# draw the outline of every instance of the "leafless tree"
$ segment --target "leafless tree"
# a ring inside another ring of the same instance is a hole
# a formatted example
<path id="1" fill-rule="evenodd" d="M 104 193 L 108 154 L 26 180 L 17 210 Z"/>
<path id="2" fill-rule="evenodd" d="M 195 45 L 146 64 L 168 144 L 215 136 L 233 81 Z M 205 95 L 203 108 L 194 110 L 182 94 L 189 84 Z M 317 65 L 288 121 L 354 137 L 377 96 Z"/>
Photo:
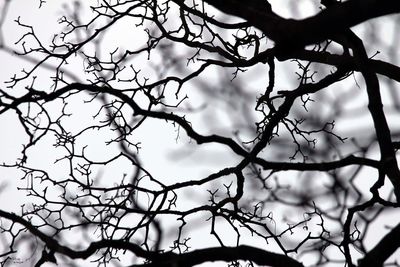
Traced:
<path id="1" fill-rule="evenodd" d="M 295 17 L 285 18 L 279 10 L 285 4 L 264 0 L 115 0 L 66 2 L 55 11 L 55 1 L 34 1 L 30 19 L 23 15 L 12 17 L 16 10 L 26 10 L 26 3 L 6 0 L 2 2 L 0 42 L 3 75 L 15 71 L 0 87 L 1 146 L 3 150 L 0 171 L 2 196 L 1 223 L 1 266 L 91 266 L 191 266 L 216 262 L 225 266 L 400 266 L 397 249 L 400 245 L 400 172 L 396 157 L 400 144 L 400 113 L 398 52 L 400 0 L 296 1 L 285 7 Z M 47 17 L 51 13 L 59 16 L 57 24 Z"/>

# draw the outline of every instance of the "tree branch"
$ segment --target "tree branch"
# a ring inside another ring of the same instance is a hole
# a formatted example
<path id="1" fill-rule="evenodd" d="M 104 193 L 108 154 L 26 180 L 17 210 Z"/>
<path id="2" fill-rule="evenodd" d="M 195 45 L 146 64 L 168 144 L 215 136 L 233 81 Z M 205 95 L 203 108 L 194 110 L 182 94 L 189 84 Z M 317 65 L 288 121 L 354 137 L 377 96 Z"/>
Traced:
<path id="1" fill-rule="evenodd" d="M 303 267 L 303 264 L 286 255 L 279 254 L 263 250 L 259 248 L 242 245 L 237 247 L 216 247 L 201 249 L 186 253 L 181 254 L 169 253 L 162 254 L 153 262 L 149 264 L 137 265 L 133 265 L 131 266 L 154 267 L 164 267 L 183 266 L 187 267 L 196 265 L 207 262 L 221 261 L 228 262 L 238 260 L 248 260 L 262 266 L 283 267 Z"/>
<path id="2" fill-rule="evenodd" d="M 229 1 L 219 0 L 204 0 L 210 5 L 225 13 L 239 17 L 248 22 L 262 31 L 271 39 L 281 46 L 285 48 L 301 47 L 310 44 L 317 43 L 330 38 L 335 35 L 362 22 L 381 16 L 400 12 L 400 2 L 396 0 L 350 0 L 333 6 L 320 12 L 316 15 L 302 20 L 286 19 L 279 16 L 268 9 L 266 3 L 264 9 L 260 9 L 258 0 L 247 1 L 233 0 Z"/>
<path id="3" fill-rule="evenodd" d="M 280 162 L 275 162 L 267 161 L 261 158 L 258 158 L 254 160 L 255 163 L 261 166 L 265 169 L 277 171 L 295 170 L 300 171 L 327 171 L 336 169 L 352 165 L 358 165 L 367 166 L 375 168 L 380 168 L 380 162 L 375 160 L 353 156 L 353 154 L 342 159 L 336 161 L 316 163 L 302 163 Z"/>
<path id="4" fill-rule="evenodd" d="M 377 243 L 375 247 L 366 254 L 359 262 L 359 267 L 372 267 L 383 266 L 383 264 L 400 246 L 400 224 L 397 225 Z"/>

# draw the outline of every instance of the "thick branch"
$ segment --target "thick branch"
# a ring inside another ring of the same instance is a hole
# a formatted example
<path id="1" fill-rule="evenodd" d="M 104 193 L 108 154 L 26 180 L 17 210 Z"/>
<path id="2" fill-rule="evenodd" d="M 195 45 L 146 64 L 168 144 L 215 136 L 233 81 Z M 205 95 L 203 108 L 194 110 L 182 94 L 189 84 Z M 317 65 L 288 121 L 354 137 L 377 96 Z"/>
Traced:
<path id="1" fill-rule="evenodd" d="M 302 163 L 280 162 L 274 162 L 263 160 L 265 159 L 257 158 L 253 161 L 265 169 L 277 171 L 295 170 L 300 171 L 328 171 L 352 165 L 359 165 L 372 167 L 378 169 L 380 166 L 380 162 L 375 160 L 353 156 L 354 155 L 349 156 L 339 160 L 335 161 L 316 163 Z"/>
<path id="2" fill-rule="evenodd" d="M 397 163 L 396 156 L 391 138 L 390 130 L 383 107 L 378 77 L 371 67 L 369 66 L 368 59 L 363 43 L 356 35 L 349 30 L 346 35 L 351 43 L 355 57 L 358 61 L 358 65 L 365 80 L 369 104 L 368 105 L 369 110 L 372 117 L 380 149 L 381 159 L 385 173 L 388 177 L 393 185 L 395 194 L 398 202 L 400 202 L 400 171 Z"/>
<path id="3" fill-rule="evenodd" d="M 382 238 L 376 246 L 366 254 L 364 258 L 359 261 L 359 267 L 374 267 L 383 266 L 383 264 L 400 246 L 400 224 L 399 224 Z"/>
<path id="4" fill-rule="evenodd" d="M 228 262 L 238 260 L 248 260 L 262 266 L 283 267 L 302 267 L 303 264 L 285 255 L 278 254 L 253 247 L 243 245 L 236 247 L 217 247 L 201 249 L 179 255 L 172 253 L 161 254 L 156 261 L 150 264 L 140 265 L 135 266 L 152 267 L 162 267 L 183 266 L 187 267 L 196 265 L 207 262 L 221 261 Z"/>
<path id="5" fill-rule="evenodd" d="M 316 15 L 302 20 L 285 19 L 270 11 L 266 3 L 264 9 L 259 7 L 259 1 L 255 0 L 249 1 L 233 0 L 229 1 L 221 0 L 206 0 L 204 1 L 223 12 L 231 15 L 238 16 L 261 30 L 271 39 L 280 45 L 288 48 L 299 47 L 319 42 L 328 39 L 336 34 L 365 21 L 381 16 L 400 12 L 400 1 L 394 0 L 350 0 L 333 6 L 320 12 Z"/>

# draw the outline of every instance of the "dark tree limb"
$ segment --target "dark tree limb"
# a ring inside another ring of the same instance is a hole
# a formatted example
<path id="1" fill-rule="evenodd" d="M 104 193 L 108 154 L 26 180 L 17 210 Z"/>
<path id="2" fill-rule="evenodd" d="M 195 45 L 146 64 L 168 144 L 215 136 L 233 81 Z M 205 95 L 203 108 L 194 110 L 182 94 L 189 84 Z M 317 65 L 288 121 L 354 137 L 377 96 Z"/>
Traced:
<path id="1" fill-rule="evenodd" d="M 178 255 L 173 253 L 168 253 L 162 254 L 153 262 L 149 264 L 137 265 L 131 265 L 138 267 L 175 267 L 188 267 L 208 262 L 221 261 L 227 262 L 239 260 L 251 261 L 261 266 L 282 267 L 303 267 L 304 265 L 288 256 L 270 252 L 259 248 L 242 245 L 235 247 L 216 247 L 194 250 L 194 251 Z"/>
<path id="2" fill-rule="evenodd" d="M 283 47 L 285 51 L 291 47 L 302 47 L 309 44 L 318 43 L 326 39 L 330 39 L 335 35 L 364 21 L 385 15 L 392 14 L 400 12 L 400 2 L 395 0 L 351 0 L 340 3 L 322 11 L 316 15 L 302 20 L 285 19 L 277 15 L 265 5 L 264 9 L 259 8 L 259 0 L 246 1 L 234 0 L 230 1 L 218 0 L 206 0 L 204 1 L 225 13 L 239 17 L 247 21 L 252 25 L 258 28 L 277 44 Z"/>
<path id="3" fill-rule="evenodd" d="M 369 102 L 368 107 L 374 123 L 375 131 L 379 144 L 383 169 L 393 186 L 397 202 L 400 202 L 400 171 L 398 165 L 389 127 L 383 107 L 379 81 L 377 75 L 369 65 L 368 58 L 362 40 L 349 30 L 346 35 L 350 41 L 361 72 L 365 80 L 367 93 Z"/>
<path id="4" fill-rule="evenodd" d="M 378 169 L 381 167 L 380 162 L 375 160 L 350 155 L 342 159 L 335 161 L 315 163 L 302 163 L 280 162 L 275 162 L 267 161 L 261 158 L 256 158 L 254 162 L 262 167 L 267 170 L 282 171 L 290 170 L 305 171 L 327 171 L 345 167 L 353 165 L 359 165 L 372 167 Z"/>
<path id="5" fill-rule="evenodd" d="M 400 224 L 398 224 L 377 243 L 374 248 L 371 249 L 359 262 L 359 267 L 376 267 L 383 266 L 384 262 L 400 247 Z"/>

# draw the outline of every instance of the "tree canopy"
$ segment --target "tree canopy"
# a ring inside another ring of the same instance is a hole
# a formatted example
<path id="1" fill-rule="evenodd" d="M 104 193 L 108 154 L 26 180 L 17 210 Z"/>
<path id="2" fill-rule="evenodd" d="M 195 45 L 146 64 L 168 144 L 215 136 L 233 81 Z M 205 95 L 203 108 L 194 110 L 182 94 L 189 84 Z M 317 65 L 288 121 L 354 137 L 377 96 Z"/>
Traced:
<path id="1" fill-rule="evenodd" d="M 1 5 L 0 30 L 0 54 L 2 65 L 0 92 L 0 178 L 1 266 L 146 266 L 185 267 L 216 262 L 218 266 L 344 266 L 355 267 L 400 266 L 397 249 L 400 245 L 400 171 L 397 158 L 400 145 L 400 109 L 399 24 L 400 0 L 308 0 L 283 2 L 271 0 L 142 0 L 34 1 L 30 3 L 6 0 Z"/>

